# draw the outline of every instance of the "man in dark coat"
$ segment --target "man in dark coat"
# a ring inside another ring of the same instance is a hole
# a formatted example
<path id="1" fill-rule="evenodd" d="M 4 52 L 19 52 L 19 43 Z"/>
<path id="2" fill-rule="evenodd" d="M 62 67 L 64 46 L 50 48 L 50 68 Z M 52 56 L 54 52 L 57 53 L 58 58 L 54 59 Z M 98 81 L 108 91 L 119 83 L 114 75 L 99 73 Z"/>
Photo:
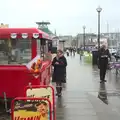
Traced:
<path id="1" fill-rule="evenodd" d="M 100 79 L 101 81 L 99 82 L 106 82 L 105 78 L 106 72 L 108 65 L 108 59 L 109 57 L 111 61 L 111 56 L 108 49 L 107 50 L 106 45 L 102 45 L 102 46 L 99 51 L 98 53 L 98 57 L 99 61 L 98 59 L 99 63 L 98 61 L 98 67 L 100 70 Z"/>
<path id="2" fill-rule="evenodd" d="M 52 82 L 56 82 L 56 87 L 57 95 L 60 96 L 61 96 L 62 88 L 62 83 L 66 82 L 65 81 L 65 79 L 66 71 L 67 61 L 63 54 L 63 51 L 59 50 L 57 52 L 57 56 L 54 58 L 52 62 L 52 66 L 54 67 L 53 78 Z"/>

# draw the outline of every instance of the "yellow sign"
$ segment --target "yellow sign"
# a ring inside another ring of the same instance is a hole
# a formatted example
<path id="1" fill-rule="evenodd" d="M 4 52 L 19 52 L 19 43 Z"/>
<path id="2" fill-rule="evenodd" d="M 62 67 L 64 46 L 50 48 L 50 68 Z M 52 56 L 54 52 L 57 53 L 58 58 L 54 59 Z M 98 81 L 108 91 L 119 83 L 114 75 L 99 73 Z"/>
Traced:
<path id="1" fill-rule="evenodd" d="M 49 100 L 51 104 L 51 108 L 52 106 L 51 110 L 54 111 L 53 113 L 52 111 L 52 120 L 56 120 L 55 115 L 55 107 L 54 94 L 54 89 L 50 86 L 32 86 L 32 89 L 28 87 L 26 89 L 26 97 L 35 98 L 45 98 L 49 99 Z"/>
<path id="2" fill-rule="evenodd" d="M 9 28 L 9 26 L 10 25 L 6 24 L 1 23 L 0 28 Z"/>
<path id="3" fill-rule="evenodd" d="M 26 94 L 27 97 L 41 97 L 48 98 L 53 106 L 53 93 L 52 88 L 48 86 L 49 87 L 45 88 L 40 87 L 42 88 L 37 88 L 27 89 Z"/>
<path id="4" fill-rule="evenodd" d="M 28 101 L 30 102 L 26 101 L 17 101 L 14 107 L 13 119 L 16 120 L 50 120 L 50 114 L 49 116 L 50 112 L 49 105 L 47 101 L 32 102 Z"/>

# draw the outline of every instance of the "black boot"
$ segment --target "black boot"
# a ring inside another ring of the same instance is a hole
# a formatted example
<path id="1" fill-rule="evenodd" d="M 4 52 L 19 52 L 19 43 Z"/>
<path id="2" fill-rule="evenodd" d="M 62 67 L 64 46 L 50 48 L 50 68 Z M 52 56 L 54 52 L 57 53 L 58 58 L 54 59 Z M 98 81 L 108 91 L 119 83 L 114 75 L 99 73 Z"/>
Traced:
<path id="1" fill-rule="evenodd" d="M 56 87 L 56 92 L 57 90 L 56 96 L 61 97 L 61 93 L 62 89 L 60 87 Z"/>
<path id="2" fill-rule="evenodd" d="M 60 95 L 59 94 L 59 87 L 56 87 L 56 93 L 57 91 L 56 96 Z"/>
<path id="3" fill-rule="evenodd" d="M 62 87 L 58 87 L 57 90 L 58 88 L 57 96 L 60 97 L 61 97 Z"/>
<path id="4" fill-rule="evenodd" d="M 62 87 L 60 87 L 60 94 L 62 91 Z"/>
<path id="5" fill-rule="evenodd" d="M 104 80 L 102 81 L 106 82 L 108 81 Z"/>
<path id="6" fill-rule="evenodd" d="M 100 83 L 103 83 L 105 81 L 102 79 L 100 79 Z"/>
<path id="7" fill-rule="evenodd" d="M 59 94 L 58 96 L 61 97 L 62 93 L 62 87 L 58 88 L 60 89 Z"/>
<path id="8" fill-rule="evenodd" d="M 100 83 L 103 83 L 105 81 L 101 80 L 100 79 Z"/>

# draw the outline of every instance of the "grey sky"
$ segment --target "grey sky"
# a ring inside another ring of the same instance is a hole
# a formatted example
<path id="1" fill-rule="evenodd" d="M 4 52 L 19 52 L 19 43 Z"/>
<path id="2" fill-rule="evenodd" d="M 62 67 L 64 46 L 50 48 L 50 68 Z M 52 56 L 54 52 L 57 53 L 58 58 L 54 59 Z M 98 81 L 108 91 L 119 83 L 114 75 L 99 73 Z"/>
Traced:
<path id="1" fill-rule="evenodd" d="M 101 13 L 101 29 L 102 33 L 107 31 L 107 27 L 106 22 L 108 21 L 110 27 L 109 28 L 111 32 L 117 31 L 120 27 L 120 0 L 0 0 L 0 22 L 4 23 L 8 23 L 11 27 L 36 27 L 35 21 L 41 21 L 43 20 L 52 22 L 51 23 L 50 27 L 53 32 L 56 28 L 58 34 L 62 34 L 60 35 L 66 34 L 66 35 L 70 34 L 75 35 L 78 33 L 82 32 L 82 26 L 86 24 L 86 31 L 89 32 L 97 32 L 97 15 L 96 8 L 97 8 L 99 4 L 103 9 Z"/>

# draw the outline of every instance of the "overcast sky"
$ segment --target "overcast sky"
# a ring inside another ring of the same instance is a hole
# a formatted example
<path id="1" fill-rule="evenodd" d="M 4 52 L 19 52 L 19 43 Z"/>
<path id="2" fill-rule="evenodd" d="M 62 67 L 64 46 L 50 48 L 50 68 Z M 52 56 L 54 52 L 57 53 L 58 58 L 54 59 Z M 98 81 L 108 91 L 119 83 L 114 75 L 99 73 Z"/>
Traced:
<path id="1" fill-rule="evenodd" d="M 101 32 L 106 32 L 107 30 L 107 21 L 109 24 L 109 31 L 114 32 L 119 30 L 120 26 L 120 0 L 0 0 L 0 22 L 3 23 L 7 23 L 12 27 L 37 27 L 35 23 L 37 21 L 50 21 L 51 23 L 50 28 L 53 32 L 56 29 L 58 35 L 77 35 L 75 34 L 83 32 L 82 27 L 84 25 L 86 25 L 86 31 L 89 32 L 93 32 L 93 33 L 97 32 L 97 15 L 96 8 L 100 5 L 103 9 L 101 13 Z"/>

